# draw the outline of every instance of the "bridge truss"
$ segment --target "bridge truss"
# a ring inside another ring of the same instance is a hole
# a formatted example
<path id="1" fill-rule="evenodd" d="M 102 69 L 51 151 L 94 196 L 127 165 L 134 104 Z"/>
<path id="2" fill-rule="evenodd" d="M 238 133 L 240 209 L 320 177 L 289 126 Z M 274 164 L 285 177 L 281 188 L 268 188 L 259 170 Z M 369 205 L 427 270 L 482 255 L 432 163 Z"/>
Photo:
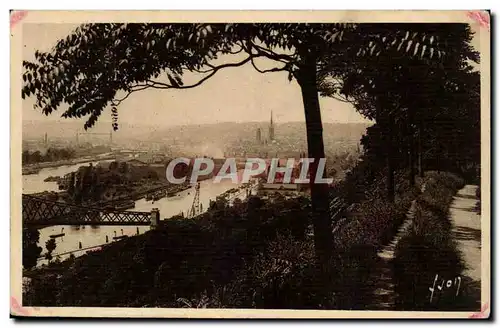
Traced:
<path id="1" fill-rule="evenodd" d="M 74 205 L 61 202 L 52 201 L 39 197 L 22 194 L 22 217 L 24 226 L 41 227 L 56 225 L 150 225 L 151 212 L 147 212 L 125 211 Z"/>

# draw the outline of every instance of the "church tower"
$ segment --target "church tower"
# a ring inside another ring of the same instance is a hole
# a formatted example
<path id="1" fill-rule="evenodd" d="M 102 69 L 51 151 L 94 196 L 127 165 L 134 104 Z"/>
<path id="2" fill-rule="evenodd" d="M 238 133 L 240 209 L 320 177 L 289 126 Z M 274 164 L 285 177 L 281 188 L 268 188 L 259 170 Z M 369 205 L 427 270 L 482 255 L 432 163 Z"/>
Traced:
<path id="1" fill-rule="evenodd" d="M 272 111 L 271 110 L 271 115 L 269 129 L 269 141 L 271 141 L 275 139 L 273 119 Z"/>
<path id="2" fill-rule="evenodd" d="M 261 128 L 257 128 L 256 133 L 256 140 L 258 144 L 261 144 L 262 142 L 262 135 Z"/>

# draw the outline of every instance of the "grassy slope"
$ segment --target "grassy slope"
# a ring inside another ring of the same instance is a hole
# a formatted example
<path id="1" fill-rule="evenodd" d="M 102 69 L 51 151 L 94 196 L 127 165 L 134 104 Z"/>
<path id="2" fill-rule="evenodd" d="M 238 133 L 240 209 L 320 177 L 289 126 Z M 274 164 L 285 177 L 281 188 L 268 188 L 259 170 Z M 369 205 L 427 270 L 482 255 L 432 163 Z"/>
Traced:
<path id="1" fill-rule="evenodd" d="M 242 267 L 232 282 L 219 291 L 220 298 L 205 302 L 202 298 L 191 300 L 190 304 L 204 304 L 210 306 L 273 308 L 340 309 L 364 309 L 371 301 L 373 293 L 374 283 L 368 281 L 376 259 L 376 252 L 392 238 L 405 217 L 412 200 L 416 197 L 416 189 L 410 187 L 403 173 L 397 176 L 397 198 L 392 205 L 385 200 L 385 181 L 383 175 L 373 181 L 368 187 L 363 185 L 355 188 L 365 191 L 367 195 L 362 196 L 356 209 L 356 216 L 352 218 L 338 230 L 334 237 L 335 244 L 334 255 L 330 268 L 331 277 L 329 285 L 320 284 L 314 261 L 313 238 L 299 240 L 288 235 L 280 236 L 269 244 L 266 249 Z M 355 176 L 354 180 L 363 180 L 366 175 Z M 346 184 L 353 186 L 353 181 L 347 180 Z"/>

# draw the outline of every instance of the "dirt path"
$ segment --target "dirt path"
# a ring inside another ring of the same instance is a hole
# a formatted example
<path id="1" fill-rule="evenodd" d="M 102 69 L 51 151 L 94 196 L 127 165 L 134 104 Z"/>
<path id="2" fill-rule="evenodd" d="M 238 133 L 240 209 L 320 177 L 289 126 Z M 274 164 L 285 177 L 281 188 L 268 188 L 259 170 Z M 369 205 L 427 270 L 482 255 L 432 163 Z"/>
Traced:
<path id="1" fill-rule="evenodd" d="M 481 274 L 480 270 L 481 264 L 481 239 L 480 216 L 475 210 L 477 201 L 476 192 L 477 186 L 471 185 L 467 185 L 457 193 L 450 206 L 450 220 L 452 224 L 452 237 L 456 242 L 465 266 L 461 276 L 463 281 L 463 304 L 457 304 L 457 307 L 464 310 L 478 310 L 480 307 L 480 284 Z M 384 310 L 388 311 L 395 310 L 395 304 L 397 295 L 394 289 L 393 270 L 393 265 L 394 253 L 396 246 L 411 224 L 415 213 L 416 202 L 413 201 L 409 210 L 408 209 L 407 217 L 390 243 L 383 248 L 378 254 L 378 260 L 372 274 L 373 280 L 371 279 L 375 287 L 372 302 L 368 307 L 369 310 Z M 422 192 L 426 188 L 422 186 Z"/>
<path id="2" fill-rule="evenodd" d="M 462 272 L 462 277 L 464 281 L 464 293 L 469 299 L 466 306 L 480 306 L 481 257 L 481 216 L 476 212 L 475 207 L 478 200 L 476 196 L 476 189 L 479 187 L 475 185 L 467 185 L 458 192 L 450 206 L 450 220 L 452 224 L 452 237 L 455 241 L 460 252 L 465 268 Z"/>

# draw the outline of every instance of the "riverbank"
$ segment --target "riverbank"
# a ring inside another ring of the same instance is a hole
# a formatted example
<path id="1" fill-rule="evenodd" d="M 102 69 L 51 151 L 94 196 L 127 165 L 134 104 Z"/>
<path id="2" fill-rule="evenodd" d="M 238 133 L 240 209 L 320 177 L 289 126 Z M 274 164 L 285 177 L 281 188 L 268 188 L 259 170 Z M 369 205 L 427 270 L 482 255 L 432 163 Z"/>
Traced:
<path id="1" fill-rule="evenodd" d="M 192 186 L 185 184 L 187 185 L 172 185 L 167 183 L 155 185 L 150 187 L 140 186 L 136 190 L 132 192 L 127 195 L 123 195 L 115 198 L 111 200 L 103 201 L 95 201 L 78 204 L 71 203 L 66 201 L 67 195 L 67 191 L 51 192 L 46 192 L 48 191 L 32 194 L 31 196 L 46 198 L 51 201 L 61 202 L 65 202 L 70 205 L 85 206 L 96 207 L 100 207 L 114 204 L 115 203 L 121 203 L 129 201 L 136 201 L 146 197 L 149 194 L 155 193 L 159 190 L 165 190 L 170 193 L 176 194 L 179 192 L 189 189 Z"/>
<path id="2" fill-rule="evenodd" d="M 74 159 L 57 161 L 51 162 L 43 162 L 34 164 L 22 165 L 22 175 L 37 174 L 41 169 L 54 167 L 74 165 L 78 164 L 87 163 L 104 160 L 109 160 L 118 158 L 113 153 L 109 155 L 103 156 L 83 157 Z"/>
<path id="3" fill-rule="evenodd" d="M 188 183 L 177 185 L 172 184 L 168 183 L 162 183 L 162 184 L 149 188 L 140 188 L 143 186 L 139 186 L 138 189 L 125 196 L 121 196 L 111 200 L 98 203 L 98 206 L 110 204 L 117 202 L 136 201 L 144 198 L 147 200 L 157 201 L 163 198 L 167 198 L 176 196 L 179 193 L 187 190 L 193 187 Z M 148 199 L 148 195 L 155 194 L 164 190 L 165 194 L 161 193 L 161 197 Z"/>

